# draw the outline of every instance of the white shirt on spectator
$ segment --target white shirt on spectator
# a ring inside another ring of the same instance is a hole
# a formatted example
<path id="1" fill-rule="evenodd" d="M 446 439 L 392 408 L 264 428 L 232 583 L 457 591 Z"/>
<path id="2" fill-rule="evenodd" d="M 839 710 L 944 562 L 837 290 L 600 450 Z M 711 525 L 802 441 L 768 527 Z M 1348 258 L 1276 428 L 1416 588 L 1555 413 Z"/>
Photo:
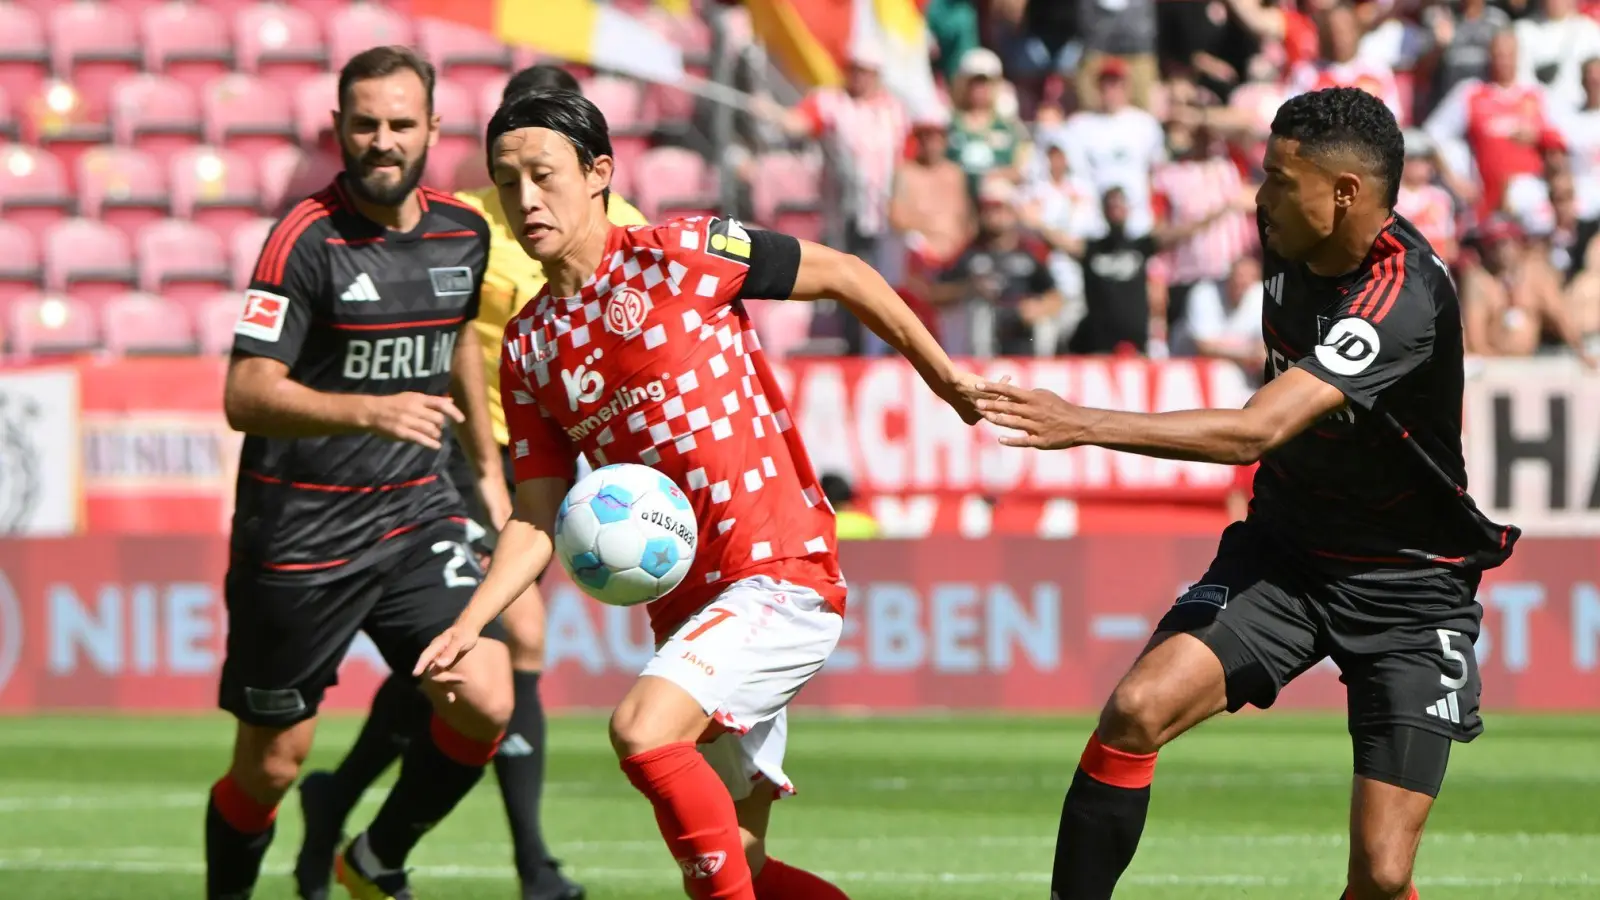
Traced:
<path id="1" fill-rule="evenodd" d="M 1263 293 L 1262 283 L 1258 282 L 1248 288 L 1238 304 L 1231 311 L 1225 305 L 1222 294 L 1223 286 L 1207 281 L 1195 285 L 1189 294 L 1186 323 L 1189 339 L 1196 342 L 1216 343 L 1233 352 L 1247 352 L 1263 342 L 1261 326 Z"/>
<path id="2" fill-rule="evenodd" d="M 1577 13 L 1560 20 L 1548 20 L 1532 17 L 1519 20 L 1513 26 L 1518 46 L 1518 82 L 1539 83 L 1535 72 L 1544 65 L 1556 65 L 1555 79 L 1547 85 L 1552 106 L 1564 109 L 1575 109 L 1582 105 L 1584 94 L 1582 86 L 1581 69 L 1584 61 L 1600 55 L 1600 23 Z"/>
<path id="3" fill-rule="evenodd" d="M 1165 134 L 1159 121 L 1147 111 L 1131 106 L 1114 113 L 1085 111 L 1074 113 L 1062 126 L 1061 143 L 1067 154 L 1070 170 L 1086 178 L 1100 196 L 1113 187 L 1122 188 L 1130 210 L 1126 233 L 1138 237 L 1150 232 L 1155 224 L 1152 206 L 1151 172 L 1155 165 L 1166 160 Z"/>
<path id="4" fill-rule="evenodd" d="M 1030 182 L 1023 191 L 1022 203 L 1039 203 L 1042 222 L 1046 227 L 1083 240 L 1104 233 L 1105 227 L 1101 203 L 1092 185 L 1080 177 L 1069 174 L 1060 183 L 1054 182 L 1046 175 Z M 1081 297 L 1083 288 L 1081 266 L 1069 255 L 1060 251 L 1051 251 L 1049 267 L 1063 296 L 1070 298 Z"/>
<path id="5" fill-rule="evenodd" d="M 1600 109 L 1559 110 L 1553 117 L 1555 125 L 1562 135 L 1567 148 L 1570 170 L 1574 181 L 1577 215 L 1580 220 L 1600 219 Z"/>

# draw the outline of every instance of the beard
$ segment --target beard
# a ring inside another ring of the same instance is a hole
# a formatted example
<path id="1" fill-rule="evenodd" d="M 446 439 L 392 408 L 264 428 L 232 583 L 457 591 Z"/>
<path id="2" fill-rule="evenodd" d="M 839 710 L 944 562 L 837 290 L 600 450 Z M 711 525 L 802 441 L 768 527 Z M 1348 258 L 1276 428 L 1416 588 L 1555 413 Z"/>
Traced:
<path id="1" fill-rule="evenodd" d="M 347 150 L 341 149 L 347 183 L 352 192 L 361 199 L 379 206 L 392 207 L 400 205 L 419 185 L 426 168 L 427 148 L 410 165 L 406 165 L 398 158 L 376 153 L 371 153 L 359 160 Z M 391 183 L 374 171 L 374 166 L 396 164 L 402 165 L 400 177 Z"/>

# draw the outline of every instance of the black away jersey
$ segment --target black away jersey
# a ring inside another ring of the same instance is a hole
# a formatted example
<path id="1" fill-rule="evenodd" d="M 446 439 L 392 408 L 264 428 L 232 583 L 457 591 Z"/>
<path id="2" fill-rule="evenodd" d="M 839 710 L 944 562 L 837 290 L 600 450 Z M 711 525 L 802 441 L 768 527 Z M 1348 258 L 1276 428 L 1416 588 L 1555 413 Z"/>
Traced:
<path id="1" fill-rule="evenodd" d="M 1489 521 L 1469 497 L 1461 441 L 1464 372 L 1461 316 L 1456 291 L 1447 268 L 1410 221 L 1393 215 L 1361 265 L 1343 276 L 1324 278 L 1271 252 L 1263 239 L 1263 333 L 1268 353 L 1266 379 L 1299 367 L 1343 391 L 1349 403 L 1261 459 L 1250 517 L 1265 524 L 1293 548 L 1314 556 L 1359 565 L 1491 568 L 1507 559 L 1520 531 Z"/>
<path id="2" fill-rule="evenodd" d="M 234 354 L 270 357 L 288 364 L 290 379 L 321 392 L 390 395 L 407 391 L 446 396 L 457 337 L 476 314 L 490 240 L 483 216 L 448 195 L 422 187 L 423 218 L 412 232 L 393 232 L 359 214 L 339 179 L 327 189 L 299 203 L 278 222 L 263 247 L 236 331 Z M 233 558 L 279 575 L 321 580 L 338 577 L 381 558 L 395 543 L 389 540 L 438 518 L 466 515 L 462 501 L 445 476 L 449 439 L 442 451 L 362 433 L 290 439 L 247 436 L 242 449 L 232 534 Z"/>

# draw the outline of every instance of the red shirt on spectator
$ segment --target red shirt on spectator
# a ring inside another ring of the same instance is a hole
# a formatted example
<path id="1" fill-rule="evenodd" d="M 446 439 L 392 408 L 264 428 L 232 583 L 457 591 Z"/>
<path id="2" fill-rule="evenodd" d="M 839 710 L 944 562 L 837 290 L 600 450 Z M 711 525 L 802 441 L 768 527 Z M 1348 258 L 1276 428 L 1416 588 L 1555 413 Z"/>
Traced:
<path id="1" fill-rule="evenodd" d="M 1435 142 L 1465 141 L 1475 161 L 1483 189 L 1477 211 L 1480 218 L 1486 218 L 1501 207 L 1508 183 L 1517 175 L 1543 176 L 1545 152 L 1564 149 L 1564 142 L 1549 118 L 1544 90 L 1540 85 L 1516 84 L 1504 85 L 1472 79 L 1459 83 L 1443 100 L 1427 122 L 1426 129 Z"/>

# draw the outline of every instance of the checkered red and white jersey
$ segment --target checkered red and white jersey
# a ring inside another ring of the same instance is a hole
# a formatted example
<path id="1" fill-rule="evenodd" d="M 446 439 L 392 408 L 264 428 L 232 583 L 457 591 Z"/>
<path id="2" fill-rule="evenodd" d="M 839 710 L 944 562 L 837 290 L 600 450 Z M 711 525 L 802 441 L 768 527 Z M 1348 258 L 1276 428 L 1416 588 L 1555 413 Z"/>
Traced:
<path id="1" fill-rule="evenodd" d="M 654 226 L 612 227 L 599 269 L 575 297 L 555 298 L 545 286 L 506 327 L 500 380 L 518 481 L 544 477 L 570 478 L 580 451 L 596 466 L 625 462 L 647 464 L 675 480 L 688 494 L 700 526 L 700 541 L 694 565 L 679 588 L 648 607 L 654 632 L 662 638 L 735 581 L 760 574 L 812 588 L 843 613 L 845 590 L 837 561 L 834 517 L 741 301 L 790 293 L 798 264 L 798 243 L 785 235 L 747 230 L 735 220 L 696 217 Z"/>

